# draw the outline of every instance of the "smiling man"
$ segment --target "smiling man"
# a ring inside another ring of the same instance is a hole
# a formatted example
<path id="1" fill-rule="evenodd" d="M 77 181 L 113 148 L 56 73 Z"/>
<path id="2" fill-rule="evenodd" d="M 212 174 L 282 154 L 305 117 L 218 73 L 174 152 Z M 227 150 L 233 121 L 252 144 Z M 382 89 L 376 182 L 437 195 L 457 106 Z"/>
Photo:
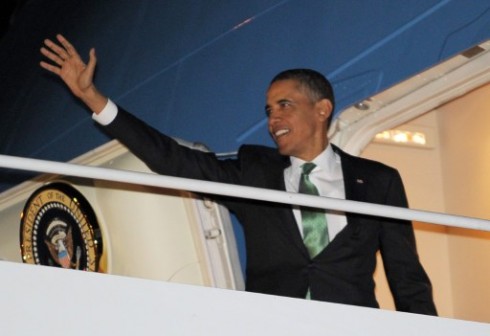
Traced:
<path id="1" fill-rule="evenodd" d="M 273 79 L 267 92 L 266 110 L 269 130 L 278 149 L 261 146 L 242 145 L 236 159 L 218 160 L 214 155 L 182 147 L 169 137 L 146 124 L 111 101 L 97 90 L 92 80 L 96 64 L 95 50 L 91 50 L 88 64 L 84 63 L 73 46 L 63 36 L 57 35 L 59 44 L 47 39 L 41 51 L 52 63 L 41 62 L 42 67 L 61 77 L 70 90 L 90 108 L 96 121 L 102 125 L 107 133 L 123 143 L 155 172 L 162 174 L 293 192 L 301 192 L 345 199 L 402 207 L 407 207 L 407 202 L 401 178 L 396 170 L 380 163 L 348 155 L 328 142 L 327 133 L 334 107 L 334 97 L 330 83 L 323 75 L 311 69 L 295 69 L 282 72 Z M 379 307 L 374 292 L 375 285 L 373 275 L 376 265 L 376 253 L 380 251 L 397 310 L 416 313 L 436 315 L 436 309 L 433 302 L 431 284 L 418 258 L 411 222 L 391 219 L 238 199 L 224 199 L 223 203 L 234 213 L 244 228 L 247 254 L 246 291 L 372 307 Z"/>
<path id="2" fill-rule="evenodd" d="M 325 149 L 328 143 L 327 133 L 329 117 L 333 114 L 333 92 L 329 83 L 322 75 L 306 69 L 297 69 L 283 72 L 274 78 L 267 93 L 266 113 L 268 117 L 269 131 L 277 145 L 280 154 L 299 158 L 306 161 L 311 161 Z"/>

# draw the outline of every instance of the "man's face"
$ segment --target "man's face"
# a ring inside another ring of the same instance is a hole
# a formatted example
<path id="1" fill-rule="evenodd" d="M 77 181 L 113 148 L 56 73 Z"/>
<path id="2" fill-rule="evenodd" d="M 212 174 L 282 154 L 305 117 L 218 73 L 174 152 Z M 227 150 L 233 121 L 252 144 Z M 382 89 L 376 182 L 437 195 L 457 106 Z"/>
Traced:
<path id="1" fill-rule="evenodd" d="M 282 80 L 273 83 L 270 87 L 267 93 L 266 112 L 268 116 L 268 125 L 269 131 L 282 155 L 293 156 L 308 161 L 312 160 L 323 151 L 328 143 L 326 132 L 325 122 L 331 112 L 331 105 L 329 101 L 324 99 L 314 103 L 297 82 L 293 80 Z"/>

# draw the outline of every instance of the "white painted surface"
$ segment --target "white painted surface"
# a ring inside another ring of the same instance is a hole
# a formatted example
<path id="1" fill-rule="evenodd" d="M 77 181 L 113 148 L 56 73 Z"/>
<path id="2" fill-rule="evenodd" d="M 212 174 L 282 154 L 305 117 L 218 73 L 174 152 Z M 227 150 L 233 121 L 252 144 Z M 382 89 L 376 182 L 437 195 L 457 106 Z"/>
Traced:
<path id="1" fill-rule="evenodd" d="M 146 334 L 173 335 L 303 335 L 311 334 L 352 335 L 474 335 L 490 335 L 490 325 L 486 324 L 342 305 L 255 294 L 244 292 L 178 284 L 69 270 L 7 262 L 0 262 L 0 277 L 2 281 L 0 288 L 0 324 L 3 335 L 125 335 Z"/>

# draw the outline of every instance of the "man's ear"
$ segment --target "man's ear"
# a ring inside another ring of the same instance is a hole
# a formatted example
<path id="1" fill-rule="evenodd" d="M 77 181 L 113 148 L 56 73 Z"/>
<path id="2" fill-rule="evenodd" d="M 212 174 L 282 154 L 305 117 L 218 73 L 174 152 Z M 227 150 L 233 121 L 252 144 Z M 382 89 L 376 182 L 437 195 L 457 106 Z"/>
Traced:
<path id="1" fill-rule="evenodd" d="M 330 116 L 332 112 L 332 103 L 327 99 L 322 99 L 316 103 L 318 112 L 321 119 L 323 121 L 327 120 Z"/>

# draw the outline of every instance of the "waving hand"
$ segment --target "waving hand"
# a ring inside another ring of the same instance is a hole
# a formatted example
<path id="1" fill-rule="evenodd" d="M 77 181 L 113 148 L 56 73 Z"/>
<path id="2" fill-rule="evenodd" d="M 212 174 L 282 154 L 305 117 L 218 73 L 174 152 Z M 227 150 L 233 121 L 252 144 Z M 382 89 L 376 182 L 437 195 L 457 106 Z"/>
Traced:
<path id="1" fill-rule="evenodd" d="M 107 102 L 107 98 L 100 94 L 93 83 L 93 77 L 97 61 L 94 48 L 89 51 L 89 60 L 88 65 L 84 63 L 77 51 L 70 42 L 61 35 L 56 35 L 59 44 L 47 39 L 44 42 L 45 46 L 41 47 L 41 53 L 50 60 L 53 64 L 43 61 L 40 62 L 41 67 L 59 76 L 64 82 L 75 96 L 79 98 L 90 108 L 96 113 L 100 112 Z"/>

